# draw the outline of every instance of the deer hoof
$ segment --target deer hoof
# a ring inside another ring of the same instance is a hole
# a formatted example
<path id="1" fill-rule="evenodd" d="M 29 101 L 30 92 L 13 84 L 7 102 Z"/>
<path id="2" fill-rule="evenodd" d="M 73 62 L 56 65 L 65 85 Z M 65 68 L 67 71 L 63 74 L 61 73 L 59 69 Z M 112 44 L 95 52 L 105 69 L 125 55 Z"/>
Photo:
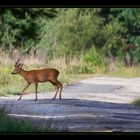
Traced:
<path id="1" fill-rule="evenodd" d="M 20 101 L 22 99 L 20 98 L 17 100 Z"/>

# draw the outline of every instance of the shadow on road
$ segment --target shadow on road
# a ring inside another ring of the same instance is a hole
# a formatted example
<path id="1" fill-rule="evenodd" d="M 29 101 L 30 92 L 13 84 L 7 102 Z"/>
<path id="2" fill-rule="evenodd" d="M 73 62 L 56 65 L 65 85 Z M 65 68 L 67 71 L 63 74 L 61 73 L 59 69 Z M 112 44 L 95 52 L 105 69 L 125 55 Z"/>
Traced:
<path id="1" fill-rule="evenodd" d="M 140 131 L 140 109 L 136 107 L 129 104 L 123 104 L 106 102 L 98 101 L 94 101 L 82 99 L 64 99 L 60 100 L 58 99 L 54 100 L 48 99 L 40 99 L 36 101 L 35 101 L 28 99 L 24 99 L 20 101 L 14 100 L 0 99 L 0 105 L 1 107 L 5 105 L 8 107 L 10 106 L 10 113 L 17 114 L 15 115 L 11 115 L 19 119 L 28 120 L 28 119 L 33 121 L 33 123 L 37 123 L 40 125 L 46 126 L 50 125 L 50 128 L 55 129 L 56 129 L 56 131 L 66 130 L 71 131 L 97 131 L 97 130 L 101 131 L 108 130 L 119 129 L 119 131 L 132 130 L 133 130 L 133 124 L 134 126 L 134 131 L 136 130 Z"/>
<path id="2" fill-rule="evenodd" d="M 90 109 L 94 108 L 99 109 L 97 108 L 106 109 L 111 109 L 128 110 L 139 110 L 140 112 L 140 108 L 137 107 L 130 104 L 115 103 L 99 101 L 95 101 L 83 99 L 54 99 L 56 100 L 48 99 L 39 99 L 36 101 L 29 99 L 23 99 L 19 101 L 18 101 L 15 99 L 0 99 L 0 106 L 11 106 L 11 108 L 13 104 L 14 108 L 16 105 L 18 109 L 21 105 L 21 111 L 22 109 L 22 105 L 26 107 L 28 110 L 28 107 L 33 106 L 35 107 L 31 109 L 33 110 L 31 111 L 35 110 L 42 105 L 43 105 L 41 110 L 46 110 L 49 106 L 49 110 L 51 110 L 50 106 L 53 106 L 53 108 L 58 108 L 60 105 L 60 109 L 62 106 L 67 107 L 72 109 L 74 107 L 88 108 Z M 83 110 L 84 112 L 84 109 Z"/>

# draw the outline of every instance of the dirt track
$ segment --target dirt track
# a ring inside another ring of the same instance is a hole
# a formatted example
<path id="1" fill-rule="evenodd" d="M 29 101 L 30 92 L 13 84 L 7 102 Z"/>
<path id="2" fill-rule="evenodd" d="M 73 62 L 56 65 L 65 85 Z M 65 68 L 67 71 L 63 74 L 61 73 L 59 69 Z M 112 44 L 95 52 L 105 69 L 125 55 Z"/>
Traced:
<path id="1" fill-rule="evenodd" d="M 49 127 L 58 131 L 84 132 L 110 132 L 114 131 L 121 132 L 140 132 L 140 108 L 135 107 L 130 104 L 135 98 L 140 97 L 140 78 L 125 79 L 121 78 L 94 77 L 96 78 L 86 79 L 73 84 L 69 86 L 64 87 L 62 95 L 62 100 L 57 99 L 55 100 L 51 100 L 54 95 L 54 92 L 44 93 L 38 93 L 38 101 L 33 101 L 36 95 L 32 94 L 24 95 L 21 101 L 17 101 L 19 96 L 0 97 L 0 106 L 5 105 L 8 111 L 10 116 L 11 115 L 17 118 L 27 119 L 31 119 L 35 123 L 44 127 Z"/>

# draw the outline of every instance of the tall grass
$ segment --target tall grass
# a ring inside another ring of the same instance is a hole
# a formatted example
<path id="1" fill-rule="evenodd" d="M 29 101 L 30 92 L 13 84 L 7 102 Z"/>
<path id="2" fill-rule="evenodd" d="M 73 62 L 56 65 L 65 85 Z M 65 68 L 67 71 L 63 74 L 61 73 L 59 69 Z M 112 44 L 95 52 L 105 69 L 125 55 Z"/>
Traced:
<path id="1" fill-rule="evenodd" d="M 130 78 L 136 77 L 140 77 L 140 65 L 135 66 L 131 67 L 125 67 L 123 63 L 121 62 L 117 62 L 112 65 L 114 66 L 111 66 L 111 69 L 108 67 L 106 75 L 109 76 L 123 77 Z"/>
<path id="2" fill-rule="evenodd" d="M 17 75 L 12 75 L 11 72 L 13 71 L 14 67 L 14 60 L 13 60 L 9 57 L 7 53 L 1 52 L 0 55 L 0 61 L 1 59 L 0 68 L 0 96 L 6 96 L 7 94 L 11 94 L 16 95 L 20 94 L 23 88 L 26 84 L 26 81 L 21 76 Z M 62 64 L 63 58 L 51 60 L 46 63 L 45 64 L 45 60 L 43 61 L 41 61 L 32 55 L 30 56 L 25 56 L 24 59 L 24 65 L 23 67 L 25 70 L 38 69 L 52 67 L 58 69 L 60 72 L 60 74 L 58 78 L 63 84 L 64 85 L 66 85 L 70 83 L 70 81 L 67 74 L 66 73 L 63 69 L 63 65 Z M 40 83 L 38 88 L 38 92 L 43 92 L 54 91 L 55 89 L 55 88 L 51 83 L 47 82 L 48 83 Z M 34 93 L 35 89 L 34 85 L 31 85 L 26 91 L 26 93 Z M 7 57 L 4 57 L 5 56 Z"/>
<path id="3" fill-rule="evenodd" d="M 92 49 L 78 56 L 74 55 L 70 55 L 68 59 L 66 55 L 62 56 L 54 56 L 52 59 L 41 61 L 32 55 L 27 56 L 27 54 L 24 58 L 24 66 L 23 68 L 27 70 L 45 68 L 52 67 L 58 69 L 60 72 L 59 79 L 63 84 L 64 85 L 69 85 L 69 84 L 78 80 L 85 77 L 98 75 L 98 76 L 102 75 L 122 77 L 136 77 L 140 76 L 140 66 L 130 67 L 132 68 L 126 68 L 122 62 L 120 62 L 116 61 L 116 62 L 110 65 L 109 61 L 103 57 L 100 56 L 98 52 L 94 49 L 92 47 Z M 10 74 L 14 68 L 14 60 L 11 59 L 7 53 L 0 52 L 0 96 L 5 96 L 8 94 L 20 94 L 23 88 L 26 83 L 24 79 L 21 76 L 17 75 L 14 76 Z M 38 88 L 39 88 L 38 91 L 41 92 L 46 92 L 51 90 L 54 91 L 55 89 L 53 85 L 48 82 L 49 83 L 41 83 Z M 30 93 L 34 93 L 35 88 L 32 84 L 26 91 L 26 92 Z"/>

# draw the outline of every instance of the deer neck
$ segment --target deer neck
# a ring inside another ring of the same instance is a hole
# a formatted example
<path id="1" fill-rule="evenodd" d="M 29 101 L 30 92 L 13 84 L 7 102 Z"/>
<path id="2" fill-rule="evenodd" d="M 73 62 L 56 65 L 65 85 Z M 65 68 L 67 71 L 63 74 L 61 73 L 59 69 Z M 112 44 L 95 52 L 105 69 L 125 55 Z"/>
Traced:
<path id="1" fill-rule="evenodd" d="M 19 74 L 20 75 L 23 77 L 26 77 L 27 73 L 28 72 L 23 69 L 22 68 Z"/>

